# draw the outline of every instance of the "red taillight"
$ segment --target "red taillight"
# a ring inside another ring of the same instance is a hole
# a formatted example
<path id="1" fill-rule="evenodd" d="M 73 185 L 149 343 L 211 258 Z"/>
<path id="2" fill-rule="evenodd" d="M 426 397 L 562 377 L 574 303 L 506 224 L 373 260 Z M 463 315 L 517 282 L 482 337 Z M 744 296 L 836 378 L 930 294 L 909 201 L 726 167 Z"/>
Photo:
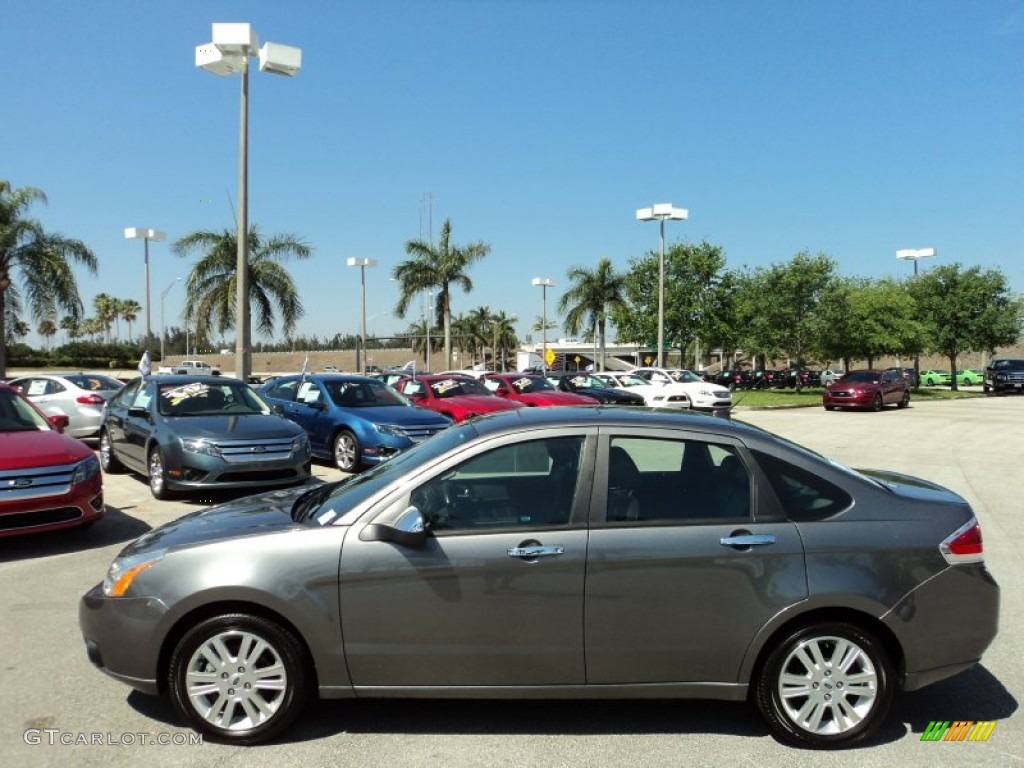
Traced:
<path id="1" fill-rule="evenodd" d="M 976 519 L 973 518 L 955 531 L 940 544 L 940 552 L 949 564 L 976 563 L 983 561 L 983 540 L 980 525 Z"/>
<path id="2" fill-rule="evenodd" d="M 87 405 L 102 406 L 106 402 L 104 398 L 95 394 L 90 394 L 86 395 L 83 395 L 76 398 L 76 402 L 80 404 Z"/>

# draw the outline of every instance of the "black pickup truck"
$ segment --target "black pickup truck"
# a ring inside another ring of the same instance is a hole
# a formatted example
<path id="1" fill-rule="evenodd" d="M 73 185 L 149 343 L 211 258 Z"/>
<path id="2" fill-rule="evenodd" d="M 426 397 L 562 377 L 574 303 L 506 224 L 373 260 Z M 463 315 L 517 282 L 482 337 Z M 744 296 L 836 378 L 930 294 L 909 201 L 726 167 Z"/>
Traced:
<path id="1" fill-rule="evenodd" d="M 1020 393 L 1024 392 L 1024 359 L 996 359 L 991 361 L 985 370 L 983 385 L 983 389 L 986 394 L 991 393 L 1014 392 Z"/>

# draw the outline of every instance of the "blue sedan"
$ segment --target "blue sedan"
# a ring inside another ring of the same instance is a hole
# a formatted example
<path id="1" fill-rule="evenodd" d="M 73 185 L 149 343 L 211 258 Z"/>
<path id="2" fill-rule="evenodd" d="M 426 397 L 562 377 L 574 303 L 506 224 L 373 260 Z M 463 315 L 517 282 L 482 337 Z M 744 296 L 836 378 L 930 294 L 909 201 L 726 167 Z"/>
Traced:
<path id="1" fill-rule="evenodd" d="M 379 463 L 444 429 L 452 423 L 448 418 L 417 406 L 379 380 L 362 376 L 342 374 L 308 374 L 279 377 L 259 388 L 258 393 L 281 413 L 304 429 L 309 437 L 313 455 L 333 462 L 344 472 L 357 472 L 363 466 Z"/>

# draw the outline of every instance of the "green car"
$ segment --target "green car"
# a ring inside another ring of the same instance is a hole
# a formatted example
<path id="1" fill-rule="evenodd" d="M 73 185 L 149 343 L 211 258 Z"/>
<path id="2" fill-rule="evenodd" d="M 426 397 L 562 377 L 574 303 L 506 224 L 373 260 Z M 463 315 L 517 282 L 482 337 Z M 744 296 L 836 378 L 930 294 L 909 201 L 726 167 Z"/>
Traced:
<path id="1" fill-rule="evenodd" d="M 950 385 L 952 380 L 951 374 L 947 371 L 925 370 L 920 375 L 920 386 Z"/>
<path id="2" fill-rule="evenodd" d="M 981 385 L 984 378 L 982 374 L 970 369 L 963 370 L 957 371 L 956 378 L 958 385 Z"/>

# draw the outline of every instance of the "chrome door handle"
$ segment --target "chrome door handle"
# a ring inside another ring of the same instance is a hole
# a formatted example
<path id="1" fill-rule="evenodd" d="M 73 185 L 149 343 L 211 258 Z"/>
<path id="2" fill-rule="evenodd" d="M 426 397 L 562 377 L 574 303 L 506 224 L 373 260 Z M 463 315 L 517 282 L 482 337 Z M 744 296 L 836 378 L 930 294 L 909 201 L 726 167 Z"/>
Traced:
<path id="1" fill-rule="evenodd" d="M 720 538 L 720 542 L 723 546 L 740 547 L 746 547 L 770 544 L 776 543 L 776 536 L 772 534 L 748 534 L 734 535 Z"/>
<path id="2" fill-rule="evenodd" d="M 564 547 L 560 545 L 552 545 L 548 546 L 540 545 L 535 545 L 531 546 L 526 546 L 512 547 L 508 548 L 507 553 L 509 557 L 525 559 L 530 559 L 548 556 L 555 556 L 564 554 Z"/>

